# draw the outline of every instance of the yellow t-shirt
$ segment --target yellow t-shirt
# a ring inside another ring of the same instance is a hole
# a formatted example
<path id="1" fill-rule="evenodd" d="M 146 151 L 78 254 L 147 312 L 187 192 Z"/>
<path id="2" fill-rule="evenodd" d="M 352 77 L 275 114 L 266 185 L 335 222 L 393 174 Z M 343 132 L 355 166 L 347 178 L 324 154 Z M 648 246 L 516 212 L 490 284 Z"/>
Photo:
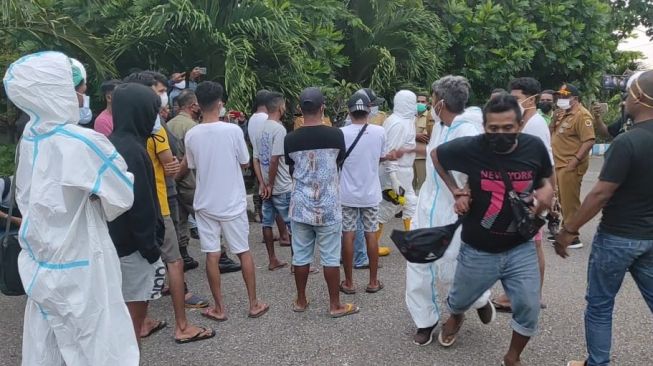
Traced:
<path id="1" fill-rule="evenodd" d="M 167 191 L 165 177 L 165 172 L 162 164 L 158 158 L 158 154 L 165 151 L 170 150 L 170 147 L 167 134 L 165 129 L 161 128 L 155 135 L 147 139 L 147 151 L 153 165 L 155 177 L 156 189 L 162 216 L 170 216 L 170 211 L 167 198 Z"/>

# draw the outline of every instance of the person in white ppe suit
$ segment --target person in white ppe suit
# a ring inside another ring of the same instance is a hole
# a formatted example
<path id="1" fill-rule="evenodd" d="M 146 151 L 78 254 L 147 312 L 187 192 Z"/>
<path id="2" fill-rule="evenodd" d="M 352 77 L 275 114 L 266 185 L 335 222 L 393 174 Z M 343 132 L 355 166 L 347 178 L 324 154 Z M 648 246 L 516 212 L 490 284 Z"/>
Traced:
<path id="1" fill-rule="evenodd" d="M 81 62 L 71 57 L 71 62 L 73 66 L 73 82 L 79 105 L 79 118 L 78 125 L 88 126 L 91 122 L 93 116 L 90 107 L 90 97 L 86 95 L 87 87 L 87 74 L 85 68 Z"/>
<path id="2" fill-rule="evenodd" d="M 411 220 L 414 216 L 417 203 L 417 198 L 412 185 L 414 173 L 413 166 L 415 158 L 414 150 L 416 146 L 415 120 L 417 113 L 417 99 L 416 94 L 408 90 L 401 90 L 395 95 L 393 112 L 385 121 L 383 125 L 385 131 L 386 151 L 406 151 L 399 159 L 392 161 L 388 160 L 383 162 L 380 171 L 380 177 L 382 190 L 391 189 L 399 195 L 404 190 L 405 204 L 396 205 L 384 198 L 379 207 L 379 228 L 376 239 L 380 240 L 383 232 L 383 226 L 392 219 L 395 214 L 404 211 L 402 216 L 405 230 L 410 230 Z M 379 253 L 386 252 L 390 251 L 380 246 Z"/>
<path id="3" fill-rule="evenodd" d="M 19 146 L 19 159 L 16 177 L 18 206 L 23 216 L 19 239 L 22 250 L 18 260 L 20 275 L 28 297 L 24 317 L 22 364 L 26 366 L 39 365 L 57 366 L 106 365 L 139 365 L 139 352 L 130 317 L 121 292 L 121 270 L 117 254 L 108 232 L 106 220 L 112 220 L 131 207 L 133 200 L 133 179 L 124 161 L 106 137 L 92 130 L 78 126 L 79 115 L 78 102 L 74 87 L 71 59 L 59 52 L 43 52 L 25 56 L 10 65 L 3 80 L 9 99 L 30 116 Z"/>
<path id="4" fill-rule="evenodd" d="M 430 152 L 442 144 L 464 136 L 473 136 L 482 133 L 482 111 L 476 107 L 464 108 L 469 98 L 470 86 L 465 77 L 449 75 L 442 78 L 432 84 L 432 113 L 435 123 L 429 143 L 426 147 L 426 178 L 419 192 L 416 214 L 411 229 L 417 229 L 444 226 L 455 222 L 457 218 L 454 208 L 455 200 L 450 191 L 435 171 Z M 451 285 L 455 273 L 456 261 L 461 244 L 460 227 L 443 257 L 436 262 L 424 264 L 414 263 L 407 263 L 406 282 L 406 304 L 413 320 L 418 328 L 413 340 L 416 345 L 425 346 L 432 342 L 434 331 L 440 318 L 436 280 L 445 285 Z M 475 304 L 474 308 L 481 308 L 489 303 L 490 291 L 486 292 Z M 466 177 L 460 173 L 452 173 L 459 183 L 465 183 Z"/>

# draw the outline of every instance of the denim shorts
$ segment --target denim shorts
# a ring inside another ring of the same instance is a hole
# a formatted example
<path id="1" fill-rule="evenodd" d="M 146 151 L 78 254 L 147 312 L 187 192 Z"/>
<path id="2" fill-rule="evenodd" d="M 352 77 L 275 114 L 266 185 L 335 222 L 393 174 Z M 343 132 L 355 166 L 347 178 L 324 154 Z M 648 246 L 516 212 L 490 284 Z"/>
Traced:
<path id="1" fill-rule="evenodd" d="M 463 242 L 458 257 L 458 262 L 453 283 L 448 296 L 447 304 L 452 314 L 461 314 L 470 309 L 474 303 L 484 292 L 492 287 L 497 281 L 501 281 L 506 293 L 512 304 L 513 315 L 511 324 L 514 331 L 526 337 L 531 337 L 536 334 L 540 309 L 540 275 L 536 250 L 533 241 L 529 241 L 507 251 L 499 253 L 491 253 L 478 250 Z"/>
<path id="2" fill-rule="evenodd" d="M 290 226 L 289 215 L 289 210 L 291 191 L 277 195 L 273 195 L 268 199 L 262 201 L 262 227 L 273 227 L 275 220 L 277 214 L 281 216 L 287 227 Z"/>
<path id="3" fill-rule="evenodd" d="M 327 267 L 339 267 L 341 255 L 341 233 L 342 224 L 338 223 L 328 226 L 317 226 L 291 221 L 293 258 L 292 264 L 296 266 L 302 266 L 312 264 L 316 243 L 319 247 L 321 262 L 322 266 Z"/>

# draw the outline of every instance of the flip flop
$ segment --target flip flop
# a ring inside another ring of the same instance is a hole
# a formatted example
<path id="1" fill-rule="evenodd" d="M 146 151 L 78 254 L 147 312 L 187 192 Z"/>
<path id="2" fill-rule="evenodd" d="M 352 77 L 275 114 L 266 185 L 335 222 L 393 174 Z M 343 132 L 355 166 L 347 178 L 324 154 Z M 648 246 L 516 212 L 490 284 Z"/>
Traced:
<path id="1" fill-rule="evenodd" d="M 149 331 L 146 335 L 140 337 L 142 338 L 146 338 L 163 329 L 167 327 L 167 322 L 162 320 L 158 322 L 157 326 L 156 326 Z"/>
<path id="2" fill-rule="evenodd" d="M 339 318 L 350 315 L 358 313 L 360 310 L 360 308 L 351 303 L 347 303 L 346 305 L 345 303 L 345 311 L 340 313 L 334 313 L 336 314 L 331 313 L 330 316 L 332 318 Z"/>
<path id="3" fill-rule="evenodd" d="M 512 309 L 511 306 L 509 306 L 501 304 L 494 300 L 491 300 L 491 301 L 495 308 L 496 312 L 507 313 L 512 313 Z"/>
<path id="4" fill-rule="evenodd" d="M 270 307 L 268 304 L 266 304 L 263 310 L 255 314 L 250 313 L 248 314 L 248 318 L 258 318 L 262 316 L 269 311 Z"/>
<path id="5" fill-rule="evenodd" d="M 209 329 L 202 327 L 200 332 L 198 332 L 195 336 L 187 338 L 177 339 L 176 337 L 175 342 L 178 344 L 185 344 L 208 339 L 213 338 L 216 334 L 215 330 L 211 329 L 211 331 L 208 335 L 204 333 Z"/>
<path id="6" fill-rule="evenodd" d="M 196 308 L 196 309 L 209 307 L 209 305 L 208 301 L 202 298 L 195 294 L 192 294 L 192 295 L 189 299 L 185 300 L 185 307 L 188 308 Z"/>
<path id="7" fill-rule="evenodd" d="M 376 293 L 383 289 L 384 287 L 383 283 L 381 281 L 377 281 L 379 282 L 379 285 L 376 287 L 366 287 L 366 292 L 369 293 Z"/>
<path id="8" fill-rule="evenodd" d="M 309 272 L 309 274 L 316 274 L 320 273 L 320 271 L 318 267 L 310 267 Z"/>
<path id="9" fill-rule="evenodd" d="M 356 293 L 356 291 L 355 289 L 351 289 L 344 287 L 344 282 L 346 281 L 342 281 L 339 286 L 339 290 L 344 293 L 350 295 L 352 295 Z"/>
<path id="10" fill-rule="evenodd" d="M 271 268 L 269 266 L 268 269 L 270 271 L 275 271 L 284 268 L 288 266 L 288 263 L 284 262 L 282 263 L 281 263 L 276 266 Z"/>
<path id="11" fill-rule="evenodd" d="M 438 341 L 442 346 L 446 348 L 450 347 L 455 343 L 457 339 L 457 335 L 459 332 L 461 328 L 462 324 L 462 321 L 458 326 L 454 333 L 452 334 L 453 338 L 448 342 L 444 342 L 443 334 L 444 326 L 441 329 L 438 336 Z"/>
<path id="12" fill-rule="evenodd" d="M 352 268 L 359 270 L 368 269 L 370 268 L 369 264 L 364 264 L 366 265 L 355 266 Z M 377 268 L 383 268 L 383 266 L 379 263 Z"/>
<path id="13" fill-rule="evenodd" d="M 300 308 L 297 304 L 297 300 L 294 300 L 293 302 L 293 306 L 292 308 L 293 312 L 300 313 L 307 311 L 310 304 L 309 300 L 304 308 Z"/>
<path id="14" fill-rule="evenodd" d="M 280 239 L 279 243 L 280 247 L 289 247 L 291 246 L 291 242 L 289 241 L 281 241 Z"/>
<path id="15" fill-rule="evenodd" d="M 229 319 L 227 317 L 223 318 L 219 318 L 205 311 L 201 313 L 202 316 L 211 320 L 213 320 L 219 322 L 223 322 Z"/>

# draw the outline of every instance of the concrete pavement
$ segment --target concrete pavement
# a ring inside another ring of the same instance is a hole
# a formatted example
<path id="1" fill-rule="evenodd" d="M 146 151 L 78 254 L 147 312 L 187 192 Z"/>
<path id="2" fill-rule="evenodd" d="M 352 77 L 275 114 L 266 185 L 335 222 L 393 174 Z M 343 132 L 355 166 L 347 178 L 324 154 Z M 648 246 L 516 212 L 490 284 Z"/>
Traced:
<path id="1" fill-rule="evenodd" d="M 500 365 L 510 337 L 510 315 L 498 314 L 496 322 L 484 326 L 473 312 L 469 313 L 456 344 L 450 349 L 443 349 L 435 342 L 425 348 L 412 345 L 414 327 L 405 306 L 405 261 L 396 250 L 388 257 L 382 258 L 380 277 L 387 287 L 377 294 L 365 294 L 367 271 L 354 271 L 358 294 L 352 296 L 342 295 L 343 301 L 354 302 L 362 308 L 359 314 L 339 319 L 329 319 L 327 311 L 328 299 L 322 274 L 310 275 L 308 293 L 311 304 L 307 312 L 299 314 L 290 311 L 294 295 L 294 279 L 287 268 L 274 272 L 267 271 L 267 258 L 258 223 L 250 228 L 250 242 L 257 266 L 257 281 L 260 298 L 271 305 L 270 312 L 260 319 L 248 319 L 246 294 L 241 275 L 237 273 L 222 275 L 223 293 L 228 309 L 229 321 L 217 324 L 201 317 L 198 310 L 188 311 L 189 319 L 197 324 L 216 328 L 217 336 L 211 340 L 184 345 L 175 345 L 171 326 L 143 341 L 142 365 L 373 365 Z M 572 251 L 570 258 L 564 260 L 556 256 L 551 245 L 545 245 L 547 268 L 543 300 L 549 307 L 541 313 L 539 335 L 532 340 L 523 356 L 523 365 L 565 365 L 568 360 L 585 358 L 585 346 L 583 318 L 587 263 L 591 239 L 597 224 L 596 219 L 581 231 L 585 248 Z M 631 278 L 627 276 L 616 303 L 613 330 L 613 365 L 635 365 L 650 364 L 653 357 L 653 317 Z M 0 365 L 17 365 L 20 361 L 23 307 L 25 299 L 0 296 Z M 186 274 L 190 289 L 204 296 L 210 297 L 203 264 L 199 268 Z M 170 299 L 166 297 L 151 303 L 150 313 L 152 317 L 174 323 Z M 586 193 L 596 181 L 602 160 L 594 157 L 582 189 Z M 281 257 L 290 261 L 290 248 L 278 248 Z M 196 258 L 201 258 L 197 243 L 193 241 L 191 251 Z M 384 244 L 391 245 L 386 232 Z M 394 225 L 398 230 L 402 224 L 397 220 Z"/>

